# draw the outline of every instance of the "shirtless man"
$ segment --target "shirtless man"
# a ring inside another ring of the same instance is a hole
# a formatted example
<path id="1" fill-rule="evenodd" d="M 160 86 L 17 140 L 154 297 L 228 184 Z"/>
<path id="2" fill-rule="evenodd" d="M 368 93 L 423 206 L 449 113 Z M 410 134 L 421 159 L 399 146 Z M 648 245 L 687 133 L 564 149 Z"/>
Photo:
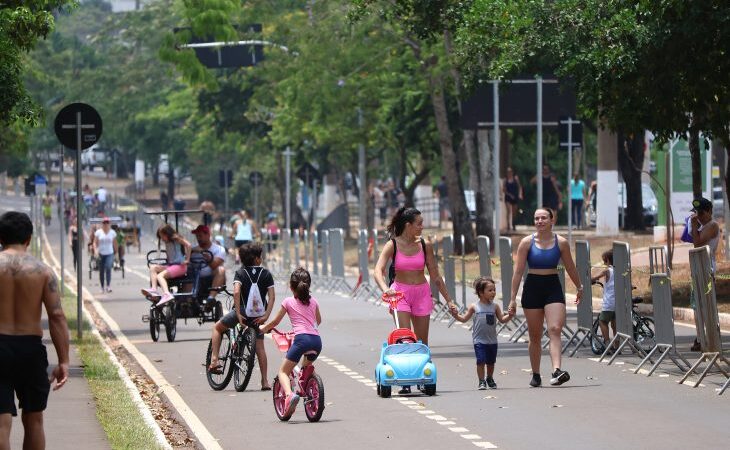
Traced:
<path id="1" fill-rule="evenodd" d="M 24 430 L 24 449 L 45 449 L 45 437 L 43 427 L 43 416 L 52 380 L 56 381 L 53 391 L 61 388 L 67 380 L 69 369 L 69 334 L 65 315 L 63 311 L 56 277 L 47 266 L 30 255 L 26 251 L 31 239 L 33 227 L 28 215 L 18 212 L 8 212 L 0 216 L 0 242 L 4 250 L 0 253 L 0 342 L 0 450 L 9 449 L 12 417 L 17 415 L 14 395 L 18 396 Z M 45 347 L 42 343 L 41 310 L 42 302 L 46 308 L 50 333 L 59 361 L 49 377 L 47 371 L 48 363 Z"/>

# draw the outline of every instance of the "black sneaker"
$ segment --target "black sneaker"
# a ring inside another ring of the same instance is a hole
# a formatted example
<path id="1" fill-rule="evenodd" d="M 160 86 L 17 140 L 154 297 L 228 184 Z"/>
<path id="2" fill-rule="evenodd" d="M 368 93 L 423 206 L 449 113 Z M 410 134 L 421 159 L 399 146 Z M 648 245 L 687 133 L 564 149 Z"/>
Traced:
<path id="1" fill-rule="evenodd" d="M 569 376 L 568 372 L 562 370 L 558 368 L 553 373 L 550 382 L 551 385 L 556 386 L 561 385 L 566 382 L 570 380 L 570 376 Z"/>
<path id="2" fill-rule="evenodd" d="M 399 390 L 398 394 L 402 395 L 407 394 L 411 394 L 411 390 L 410 386 L 404 386 Z"/>
<path id="3" fill-rule="evenodd" d="M 486 379 L 486 383 L 490 389 L 497 389 L 497 385 L 493 379 L 494 378 L 488 377 Z"/>
<path id="4" fill-rule="evenodd" d="M 478 386 L 478 390 L 485 390 L 487 389 L 487 385 L 485 380 L 480 380 Z"/>
<path id="5" fill-rule="evenodd" d="M 540 387 L 541 385 L 541 378 L 540 374 L 534 373 L 532 374 L 532 378 L 529 384 L 533 387 Z"/>

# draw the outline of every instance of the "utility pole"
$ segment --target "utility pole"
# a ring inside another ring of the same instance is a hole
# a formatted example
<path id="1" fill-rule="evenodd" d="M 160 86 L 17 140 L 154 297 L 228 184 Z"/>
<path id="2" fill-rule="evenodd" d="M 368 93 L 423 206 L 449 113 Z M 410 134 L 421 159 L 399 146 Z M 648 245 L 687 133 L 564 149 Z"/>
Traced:
<path id="1" fill-rule="evenodd" d="M 290 157 L 294 154 L 288 145 L 283 153 L 285 157 L 285 187 L 286 191 L 285 194 L 285 221 L 287 230 L 291 230 L 291 194 L 290 190 L 291 180 L 291 162 Z"/>
<path id="2" fill-rule="evenodd" d="M 366 164 L 365 147 L 362 141 L 364 138 L 364 133 L 362 134 L 358 152 L 358 175 L 360 183 L 359 190 L 359 221 L 361 229 L 367 229 L 367 217 L 366 200 L 367 192 L 366 169 Z M 357 107 L 358 117 L 358 123 L 361 133 L 363 130 L 363 116 L 361 108 Z"/>

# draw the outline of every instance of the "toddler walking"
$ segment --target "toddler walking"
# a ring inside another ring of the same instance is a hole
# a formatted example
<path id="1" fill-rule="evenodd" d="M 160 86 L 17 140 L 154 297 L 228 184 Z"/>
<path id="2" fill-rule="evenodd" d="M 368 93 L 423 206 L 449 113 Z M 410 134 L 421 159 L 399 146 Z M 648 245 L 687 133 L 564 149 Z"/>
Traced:
<path id="1" fill-rule="evenodd" d="M 615 305 L 615 290 L 614 281 L 613 254 L 613 250 L 607 250 L 602 254 L 602 258 L 605 268 L 598 274 L 592 277 L 591 281 L 594 283 L 604 278 L 603 298 L 602 303 L 602 309 L 599 315 L 599 324 L 605 347 L 609 345 L 609 323 L 613 331 L 613 335 L 616 336 Z"/>
<path id="2" fill-rule="evenodd" d="M 497 386 L 493 378 L 498 346 L 496 327 L 496 322 L 505 323 L 511 318 L 510 314 L 502 313 L 500 306 L 493 301 L 496 296 L 496 284 L 490 277 L 481 276 L 474 281 L 473 286 L 479 301 L 470 305 L 464 314 L 452 313 L 453 317 L 460 322 L 465 322 L 473 317 L 472 335 L 476 359 L 476 367 L 478 378 L 478 390 L 484 390 L 488 387 L 496 390 Z M 485 364 L 487 369 L 485 379 Z"/>

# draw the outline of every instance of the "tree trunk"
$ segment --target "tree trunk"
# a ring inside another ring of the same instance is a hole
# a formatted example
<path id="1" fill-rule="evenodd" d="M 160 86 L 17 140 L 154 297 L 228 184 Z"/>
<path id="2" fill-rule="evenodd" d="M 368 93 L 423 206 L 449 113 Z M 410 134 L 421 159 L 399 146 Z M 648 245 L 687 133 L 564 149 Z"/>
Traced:
<path id="1" fill-rule="evenodd" d="M 444 94 L 443 79 L 437 74 L 429 73 L 429 79 L 430 91 L 439 138 L 443 170 L 446 179 L 454 233 L 454 247 L 456 253 L 469 253 L 475 250 L 475 239 L 474 234 L 465 200 L 461 179 L 459 175 L 458 164 L 453 144 L 453 137 L 448 120 L 448 113 Z M 461 249 L 461 242 L 459 236 L 464 236 L 465 248 Z"/>
<path id="2" fill-rule="evenodd" d="M 700 146 L 699 139 L 699 131 L 695 130 L 691 130 L 689 134 L 688 146 L 690 151 L 692 171 L 692 184 L 693 198 L 698 198 L 702 196 L 702 187 L 701 164 Z"/>
<path id="3" fill-rule="evenodd" d="M 626 204 L 623 228 L 627 230 L 644 230 L 643 204 L 641 180 L 641 167 L 643 167 L 644 153 L 644 148 L 643 131 L 631 133 L 619 133 L 618 160 L 620 170 L 626 186 Z"/>
<path id="4" fill-rule="evenodd" d="M 475 192 L 475 195 L 479 187 L 479 179 L 480 165 L 479 165 L 477 149 L 475 138 L 476 134 L 476 130 L 462 130 L 463 134 L 462 141 L 466 155 L 469 175 L 469 184 L 468 182 L 469 189 Z"/>
<path id="5" fill-rule="evenodd" d="M 475 192 L 476 212 L 477 216 L 476 221 L 476 229 L 477 235 L 484 235 L 489 236 L 491 243 L 490 247 L 494 248 L 495 240 L 495 231 L 493 227 L 492 214 L 494 210 L 492 183 L 493 177 L 492 151 L 490 149 L 489 131 L 480 129 L 477 133 L 478 151 L 478 187 Z"/>

